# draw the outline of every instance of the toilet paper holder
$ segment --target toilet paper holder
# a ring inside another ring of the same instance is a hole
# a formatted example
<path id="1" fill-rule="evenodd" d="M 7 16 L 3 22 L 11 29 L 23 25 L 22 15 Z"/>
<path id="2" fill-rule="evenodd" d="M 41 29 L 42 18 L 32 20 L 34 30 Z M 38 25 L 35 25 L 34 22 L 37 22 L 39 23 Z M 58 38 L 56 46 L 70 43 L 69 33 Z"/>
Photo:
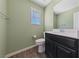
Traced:
<path id="1" fill-rule="evenodd" d="M 31 36 L 35 39 L 37 39 L 37 35 L 35 35 Z"/>

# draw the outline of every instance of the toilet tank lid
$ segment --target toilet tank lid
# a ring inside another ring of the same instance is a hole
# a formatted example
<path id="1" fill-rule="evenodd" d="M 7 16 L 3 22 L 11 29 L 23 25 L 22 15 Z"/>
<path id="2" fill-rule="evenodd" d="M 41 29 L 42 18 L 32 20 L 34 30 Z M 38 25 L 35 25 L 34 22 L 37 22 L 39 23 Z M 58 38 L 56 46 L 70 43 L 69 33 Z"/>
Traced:
<path id="1" fill-rule="evenodd" d="M 39 39 L 37 39 L 36 42 L 45 42 L 45 39 L 43 38 Z"/>

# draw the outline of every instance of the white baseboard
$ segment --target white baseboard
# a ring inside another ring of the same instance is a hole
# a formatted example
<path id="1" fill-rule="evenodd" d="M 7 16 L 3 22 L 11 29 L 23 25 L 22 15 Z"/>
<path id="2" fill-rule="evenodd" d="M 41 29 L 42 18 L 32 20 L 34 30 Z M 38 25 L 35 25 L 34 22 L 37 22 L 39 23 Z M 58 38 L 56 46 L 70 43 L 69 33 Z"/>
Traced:
<path id="1" fill-rule="evenodd" d="M 30 49 L 37 46 L 38 45 L 32 45 L 32 46 L 22 49 L 19 50 L 8 54 L 4 57 L 7 58 L 17 54 Z"/>

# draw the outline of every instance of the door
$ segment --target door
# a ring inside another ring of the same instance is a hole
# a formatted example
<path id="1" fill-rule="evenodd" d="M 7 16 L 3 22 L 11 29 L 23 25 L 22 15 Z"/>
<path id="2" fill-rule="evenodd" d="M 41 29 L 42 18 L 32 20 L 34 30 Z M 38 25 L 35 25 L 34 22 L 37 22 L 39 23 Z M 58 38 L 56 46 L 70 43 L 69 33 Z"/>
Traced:
<path id="1" fill-rule="evenodd" d="M 78 12 L 74 14 L 74 29 L 75 29 L 79 30 L 79 12 Z"/>

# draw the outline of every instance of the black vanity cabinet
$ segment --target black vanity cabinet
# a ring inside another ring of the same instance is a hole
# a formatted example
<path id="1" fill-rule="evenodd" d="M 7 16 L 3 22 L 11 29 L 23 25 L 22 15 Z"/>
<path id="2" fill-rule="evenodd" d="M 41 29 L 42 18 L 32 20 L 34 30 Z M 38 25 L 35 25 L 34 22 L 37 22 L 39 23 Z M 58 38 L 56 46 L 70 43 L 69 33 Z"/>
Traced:
<path id="1" fill-rule="evenodd" d="M 45 33 L 45 40 L 46 38 L 45 45 L 45 52 L 47 57 L 50 58 L 78 58 L 78 42 L 79 40 L 77 39 L 66 37 L 53 34 Z"/>

